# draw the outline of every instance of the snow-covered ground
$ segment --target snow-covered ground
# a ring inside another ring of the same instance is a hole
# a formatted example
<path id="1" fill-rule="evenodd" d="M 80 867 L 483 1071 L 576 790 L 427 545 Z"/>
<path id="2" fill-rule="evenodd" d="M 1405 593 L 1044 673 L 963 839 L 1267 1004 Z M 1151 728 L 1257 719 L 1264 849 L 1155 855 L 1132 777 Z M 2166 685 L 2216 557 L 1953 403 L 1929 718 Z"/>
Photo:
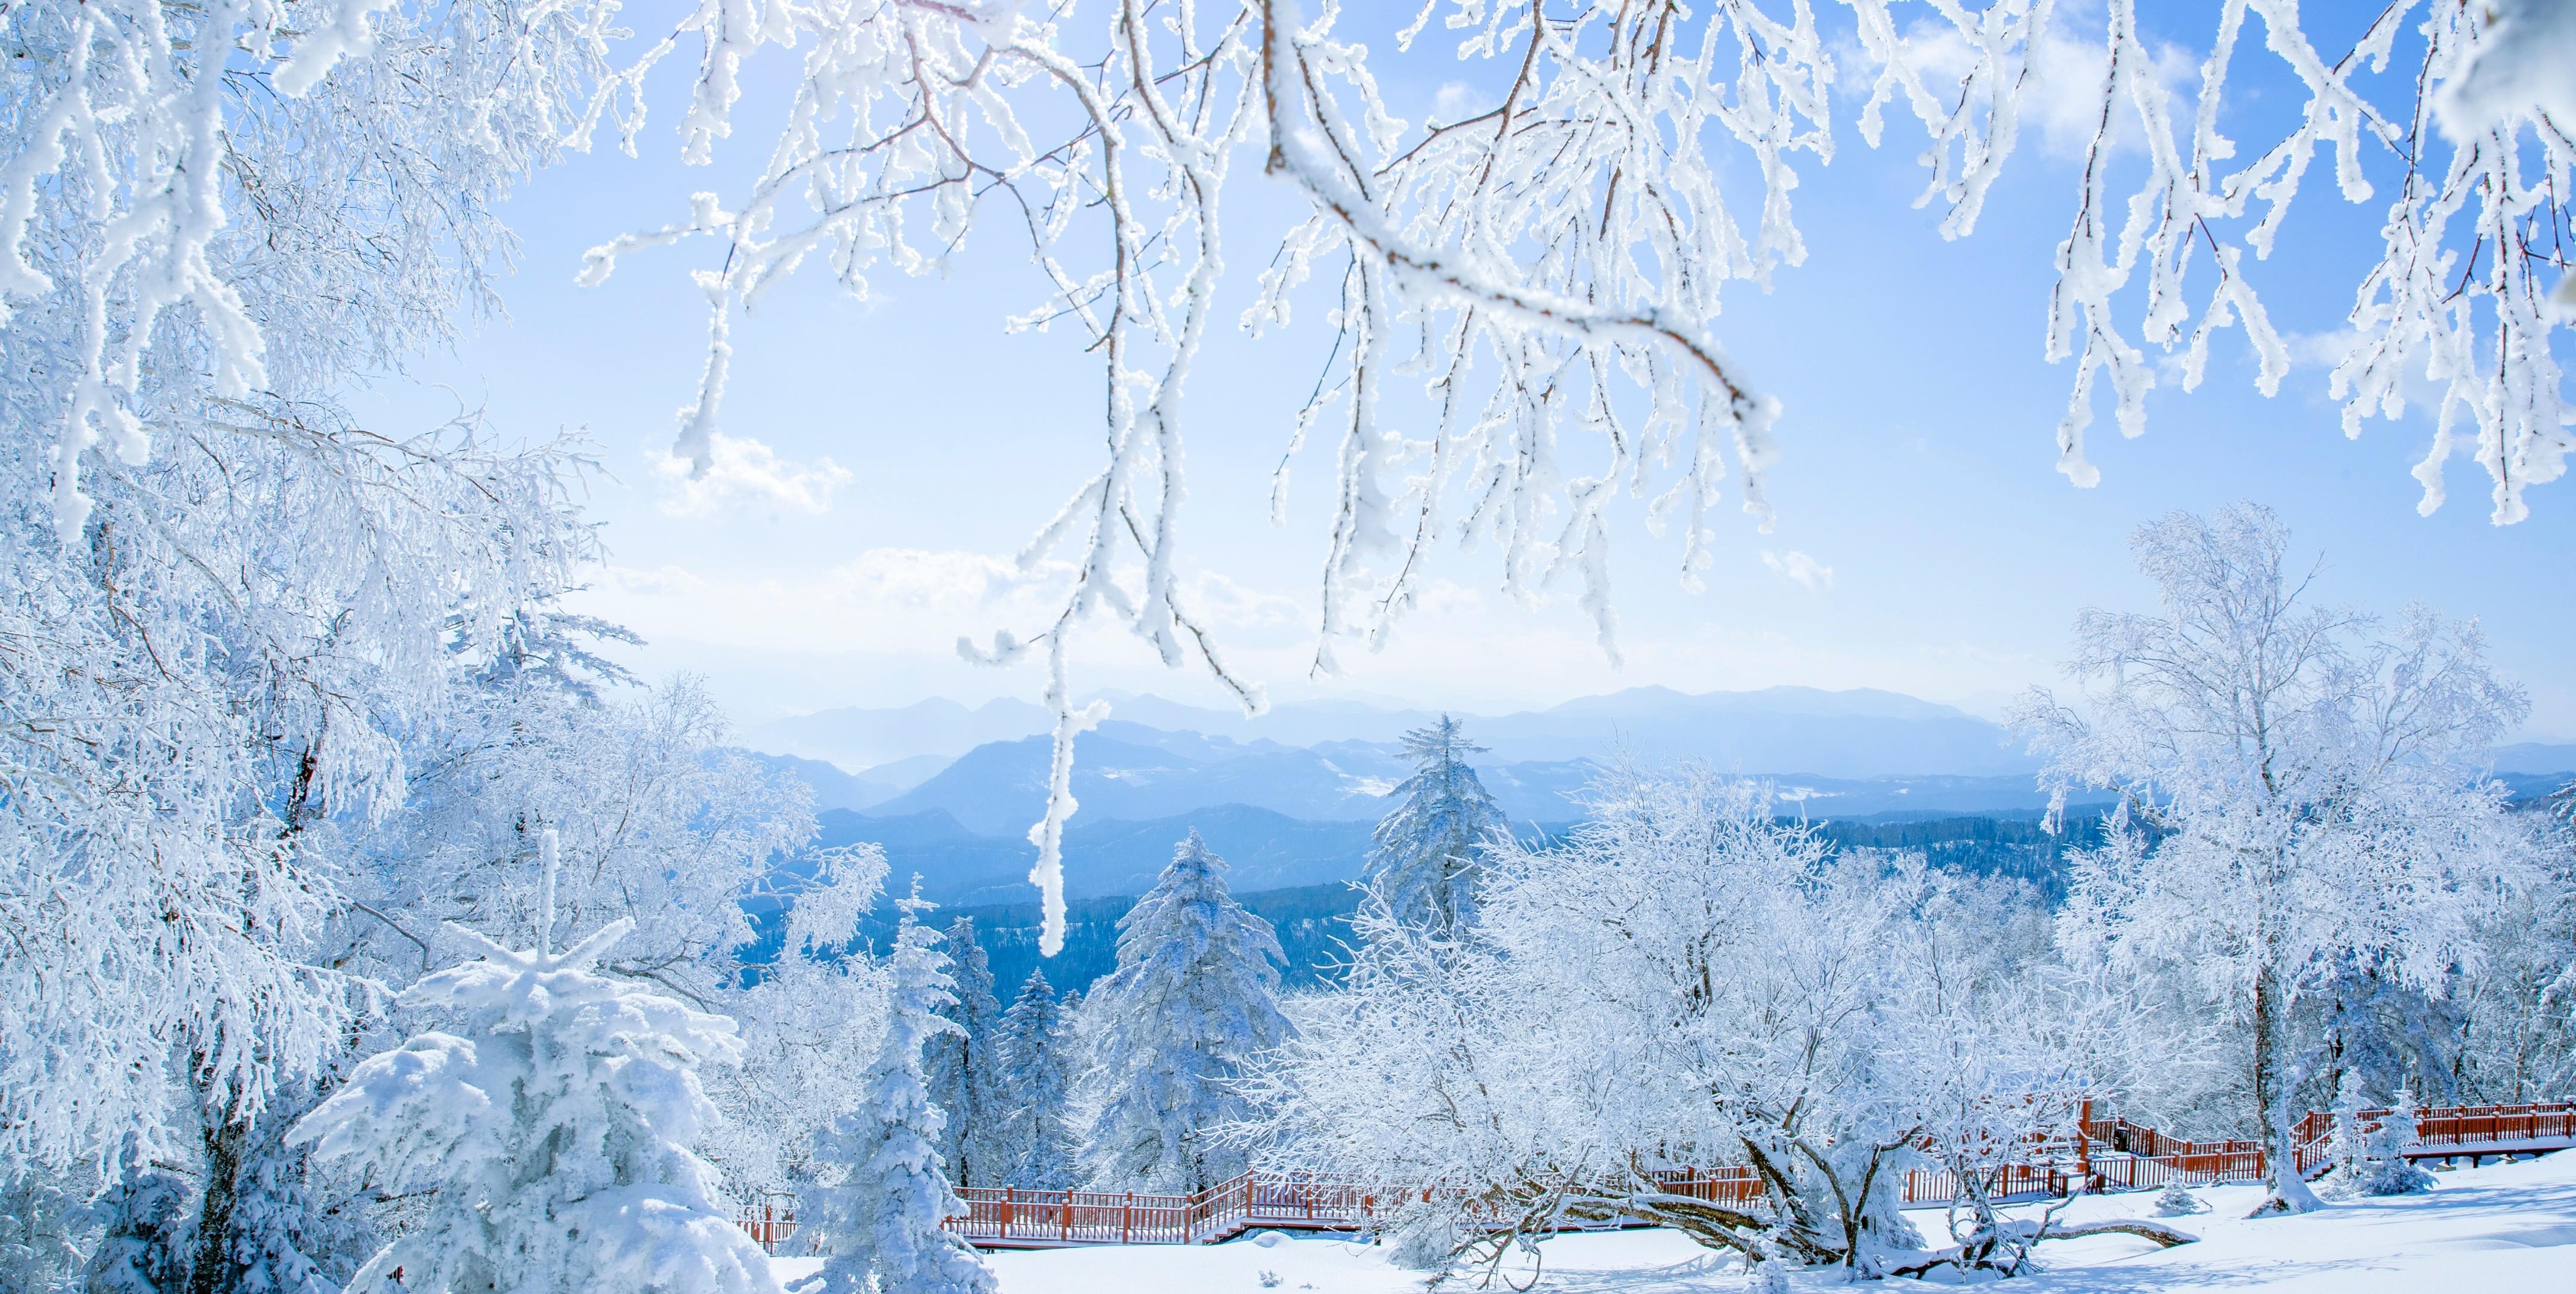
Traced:
<path id="1" fill-rule="evenodd" d="M 2212 1212 L 2171 1221 L 2203 1239 L 2169 1251 L 2123 1236 L 2044 1244 L 2048 1272 L 2009 1285 L 2028 1294 L 2160 1294 L 2223 1290 L 2230 1294 L 2492 1294 L 2576 1290 L 2576 1151 L 2534 1161 L 2440 1174 L 2439 1188 L 2427 1195 L 2336 1205 L 2319 1214 L 2254 1221 L 2241 1217 L 2260 1196 L 2251 1185 L 2201 1191 Z M 1266 1246 L 1248 1238 L 1217 1246 L 1123 1247 L 996 1254 L 1002 1294 L 1257 1294 L 1266 1289 L 1334 1294 L 1396 1294 L 1424 1289 L 1424 1276 L 1387 1265 L 1383 1249 L 1332 1239 L 1283 1237 Z M 1545 1243 L 1545 1271 L 1537 1289 L 1562 1294 L 1698 1294 L 1751 1288 L 1739 1268 L 1671 1231 L 1560 1236 Z M 2155 1197 L 2142 1193 L 2080 1201 L 2061 1216 L 2071 1219 L 2145 1214 Z M 813 1260 L 780 1260 L 781 1276 L 794 1280 L 818 1265 Z M 1928 1233 L 1938 1233 L 1941 1214 L 1912 1214 Z M 1838 1287 L 1818 1275 L 1795 1281 L 1800 1289 Z M 1524 1266 L 1505 1273 L 1517 1287 L 1531 1275 Z M 1442 1289 L 1471 1290 L 1476 1282 L 1452 1278 Z"/>

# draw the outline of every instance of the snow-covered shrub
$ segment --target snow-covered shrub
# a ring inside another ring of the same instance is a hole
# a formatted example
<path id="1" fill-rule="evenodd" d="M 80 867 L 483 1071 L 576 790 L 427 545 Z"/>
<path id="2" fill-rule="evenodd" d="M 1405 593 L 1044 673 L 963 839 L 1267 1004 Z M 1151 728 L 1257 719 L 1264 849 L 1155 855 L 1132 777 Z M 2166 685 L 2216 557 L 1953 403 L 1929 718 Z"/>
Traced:
<path id="1" fill-rule="evenodd" d="M 2161 1217 L 2187 1216 L 2208 1211 L 2210 1206 L 2192 1193 L 2180 1179 L 2176 1178 L 2168 1181 L 2165 1187 L 2157 1196 L 2154 1205 L 2154 1212 Z"/>
<path id="2" fill-rule="evenodd" d="M 861 1071 L 861 1105 L 837 1117 L 819 1136 L 800 1202 L 800 1227 L 812 1230 L 829 1256 L 816 1284 L 799 1288 L 810 1294 L 991 1294 L 995 1279 L 971 1246 L 941 1227 L 942 1219 L 964 1212 L 935 1151 L 945 1119 L 924 1084 L 923 1057 L 926 1044 L 958 1029 L 943 1011 L 954 1002 L 948 957 L 939 950 L 940 934 L 919 923 L 918 914 L 931 906 L 916 897 L 904 900 L 893 947 L 886 958 L 887 1014 L 879 1047 Z"/>
<path id="3" fill-rule="evenodd" d="M 564 952 L 514 951 L 461 931 L 484 947 L 481 959 L 428 976 L 401 995 L 402 1008 L 454 1021 L 459 1032 L 427 1030 L 359 1065 L 346 1084 L 301 1121 L 287 1137 L 324 1161 L 342 1161 L 385 1193 L 436 1192 L 414 1228 L 382 1249 L 349 1281 L 353 1294 L 379 1294 L 396 1270 L 410 1294 L 462 1294 L 499 1287 L 561 1290 L 614 1289 L 676 1294 L 777 1294 L 765 1254 L 733 1221 L 712 1168 L 689 1148 L 716 1113 L 699 1089 L 696 1067 L 737 1058 L 733 1023 L 595 968 L 632 926 L 621 918 Z"/>
<path id="4" fill-rule="evenodd" d="M 1088 1071 L 1083 1075 L 1087 1178 L 1094 1188 L 1194 1193 L 1233 1178 L 1247 1167 L 1245 1152 L 1218 1134 L 1247 1110 L 1234 1082 L 1253 1057 L 1281 1043 L 1292 1031 L 1275 1002 L 1283 955 L 1270 925 L 1235 902 L 1224 880 L 1225 865 L 1192 830 L 1151 889 L 1119 922 L 1118 970 L 1096 983 L 1084 1009 L 1091 1028 Z"/>

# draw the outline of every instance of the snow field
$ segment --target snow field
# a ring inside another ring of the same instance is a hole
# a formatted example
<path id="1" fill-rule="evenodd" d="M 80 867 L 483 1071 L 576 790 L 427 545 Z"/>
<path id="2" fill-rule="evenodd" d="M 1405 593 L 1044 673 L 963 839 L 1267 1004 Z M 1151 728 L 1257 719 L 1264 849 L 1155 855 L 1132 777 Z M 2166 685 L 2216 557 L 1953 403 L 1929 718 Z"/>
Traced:
<path id="1" fill-rule="evenodd" d="M 2170 1221 L 2202 1240 L 2167 1251 L 2126 1235 L 2050 1243 L 2040 1249 L 2048 1271 L 2007 1283 L 2018 1294 L 2518 1294 L 2576 1290 L 2576 1152 L 2535 1160 L 2441 1174 L 2431 1194 L 2340 1203 L 2313 1214 L 2252 1220 L 2243 1216 L 2263 1195 L 2259 1184 L 2233 1185 L 2197 1191 L 2212 1211 Z M 1333 1294 L 1388 1294 L 1426 1289 L 1426 1276 L 1389 1265 L 1385 1249 L 1336 1238 L 1284 1236 L 1265 1247 L 1255 1235 L 1219 1245 L 1104 1247 L 991 1254 L 1001 1294 L 1256 1294 L 1265 1289 Z M 1559 1236 L 1542 1244 L 1545 1260 L 1534 1294 L 1724 1294 L 1757 1288 L 1735 1263 L 1667 1229 Z M 2149 1214 L 2151 1192 L 2079 1200 L 2060 1215 L 2068 1221 Z M 817 1259 L 781 1259 L 774 1266 L 790 1289 L 820 1266 Z M 1810 1272 L 1791 1281 L 1801 1292 L 1843 1288 L 1829 1272 Z M 1943 1224 L 1939 1210 L 1908 1212 L 1933 1241 Z M 1515 1287 L 1528 1283 L 1532 1272 L 1522 1263 L 1502 1272 Z M 1443 1290 L 1475 1289 L 1469 1275 L 1440 1283 Z M 1893 1294 L 1916 1287 L 1899 1279 L 1881 1287 Z"/>

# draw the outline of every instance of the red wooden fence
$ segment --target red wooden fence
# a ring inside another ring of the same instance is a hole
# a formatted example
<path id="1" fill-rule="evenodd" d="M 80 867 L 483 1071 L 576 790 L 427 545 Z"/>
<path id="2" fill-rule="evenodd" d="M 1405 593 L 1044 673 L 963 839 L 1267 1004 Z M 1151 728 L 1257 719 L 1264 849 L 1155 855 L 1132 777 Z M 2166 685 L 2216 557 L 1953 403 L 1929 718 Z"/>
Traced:
<path id="1" fill-rule="evenodd" d="M 1256 1228 L 1349 1230 L 1364 1225 L 1376 1210 L 1378 1193 L 1343 1183 L 1248 1174 L 1191 1196 L 969 1187 L 957 1192 L 967 1211 L 944 1221 L 947 1228 L 981 1247 L 1210 1242 Z M 2262 1180 L 2268 1156 L 2260 1143 L 2247 1140 L 2190 1142 L 2123 1119 L 2092 1120 L 2088 1106 L 2079 1137 L 2046 1141 L 2037 1162 L 2009 1164 L 1994 1171 L 1983 1185 L 1990 1196 L 2005 1197 L 2160 1188 L 2177 1180 L 2188 1186 Z M 2512 1153 L 2576 1144 L 2576 1102 L 2534 1105 L 2438 1108 L 2418 1112 L 2417 1156 Z M 1717 1202 L 1750 1202 L 1764 1192 L 1755 1170 L 1740 1165 L 1657 1174 L 1658 1185 L 1669 1193 Z M 742 1224 L 772 1255 L 795 1253 L 793 1197 L 776 1197 L 739 1215 Z M 2312 1111 L 2293 1128 L 2294 1159 L 2303 1177 L 2322 1171 L 2332 1156 L 2332 1117 Z M 1906 1173 L 1901 1190 L 1906 1205 L 1944 1204 L 1959 1198 L 1960 1182 L 1946 1169 L 1917 1169 Z M 2389 1112 L 2362 1111 L 2367 1129 Z"/>

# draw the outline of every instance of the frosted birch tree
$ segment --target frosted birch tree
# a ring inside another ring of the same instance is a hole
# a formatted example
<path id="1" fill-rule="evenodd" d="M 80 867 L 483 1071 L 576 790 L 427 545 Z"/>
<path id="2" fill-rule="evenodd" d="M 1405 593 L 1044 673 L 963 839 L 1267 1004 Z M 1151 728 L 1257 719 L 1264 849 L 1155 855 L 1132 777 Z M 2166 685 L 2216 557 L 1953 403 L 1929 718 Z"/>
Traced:
<path id="1" fill-rule="evenodd" d="M 1453 938 L 1474 921 L 1481 853 L 1509 829 L 1467 758 L 1485 749 L 1464 739 L 1460 723 L 1444 714 L 1436 723 L 1404 734 L 1403 745 L 1415 771 L 1392 791 L 1401 801 L 1373 830 L 1374 847 L 1363 868 L 1362 880 L 1397 922 L 1421 927 L 1437 938 Z"/>
<path id="2" fill-rule="evenodd" d="M 2355 956 L 2408 983 L 2436 988 L 2453 965 L 2474 956 L 2471 895 L 2526 868 L 2523 846 L 2502 814 L 2502 790 L 2480 774 L 2487 745 L 2523 715 L 2524 696 L 2489 670 L 2477 630 L 2414 608 L 2389 632 L 2361 614 L 2315 605 L 2288 559 L 2288 533 L 2267 510 L 2243 504 L 2205 518 L 2177 513 L 2138 529 L 2131 542 L 2141 570 L 2160 588 L 2158 614 L 2089 610 L 2079 617 L 2068 671 L 2084 691 L 2071 705 L 2037 689 L 2018 706 L 2014 722 L 2046 757 L 2058 798 L 2076 786 L 2118 791 L 2134 815 L 2165 833 L 2151 849 L 2132 843 L 2078 881 L 2113 959 L 2199 976 L 2245 1025 L 2251 1124 L 2267 1142 L 2271 1177 L 2263 1211 L 2302 1211 L 2316 1202 L 2290 1164 L 2297 1090 L 2316 1059 L 2292 1030 L 2293 1013 Z"/>
<path id="3" fill-rule="evenodd" d="M 1084 1008 L 1090 1028 L 1089 1066 L 1081 1079 L 1089 1112 L 1083 1155 L 1091 1188 L 1194 1193 L 1229 1180 L 1245 1168 L 1244 1152 L 1218 1135 L 1246 1111 L 1233 1083 L 1257 1054 L 1280 1044 L 1291 1032 L 1275 1001 L 1283 955 L 1269 924 L 1234 901 L 1223 877 L 1227 866 L 1192 831 L 1151 890 L 1119 922 L 1118 969 L 1096 984 Z"/>

